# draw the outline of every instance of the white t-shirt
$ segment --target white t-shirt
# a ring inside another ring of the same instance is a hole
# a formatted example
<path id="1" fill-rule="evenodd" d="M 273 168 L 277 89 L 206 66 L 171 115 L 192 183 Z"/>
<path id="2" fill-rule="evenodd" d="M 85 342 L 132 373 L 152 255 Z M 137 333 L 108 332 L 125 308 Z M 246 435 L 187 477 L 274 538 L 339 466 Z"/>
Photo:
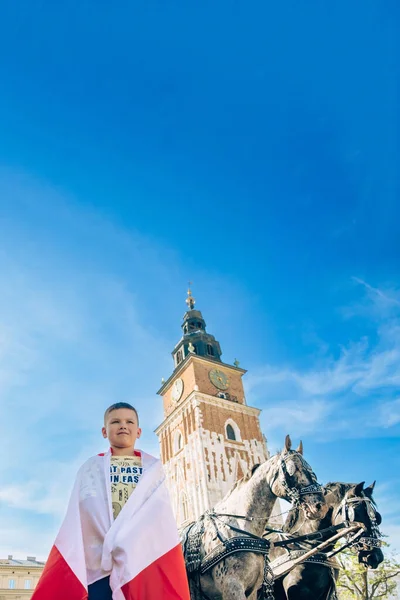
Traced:
<path id="1" fill-rule="evenodd" d="M 142 457 L 140 451 L 135 451 L 134 455 L 120 456 L 111 456 L 110 463 L 110 471 L 111 493 L 113 514 L 115 520 L 119 514 L 137 485 L 143 472 Z"/>

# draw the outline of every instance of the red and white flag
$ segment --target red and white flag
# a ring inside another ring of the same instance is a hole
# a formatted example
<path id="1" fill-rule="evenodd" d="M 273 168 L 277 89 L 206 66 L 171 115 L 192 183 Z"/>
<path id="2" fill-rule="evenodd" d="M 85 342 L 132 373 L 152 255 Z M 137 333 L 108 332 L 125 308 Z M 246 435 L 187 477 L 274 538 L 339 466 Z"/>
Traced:
<path id="1" fill-rule="evenodd" d="M 78 473 L 65 518 L 31 600 L 86 600 L 88 596 L 88 585 L 109 575 L 114 600 L 190 600 L 185 565 L 176 524 L 165 482 L 165 476 L 160 461 L 142 452 L 143 474 L 136 488 L 115 521 L 112 512 L 110 476 L 110 452 L 91 458 L 83 465 Z"/>

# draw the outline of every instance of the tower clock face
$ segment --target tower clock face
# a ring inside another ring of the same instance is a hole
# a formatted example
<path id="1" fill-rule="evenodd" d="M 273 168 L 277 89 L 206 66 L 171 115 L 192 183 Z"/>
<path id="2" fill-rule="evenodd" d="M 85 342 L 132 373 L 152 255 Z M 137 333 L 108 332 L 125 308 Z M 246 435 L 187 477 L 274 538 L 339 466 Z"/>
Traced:
<path id="1" fill-rule="evenodd" d="M 227 375 L 222 371 L 217 369 L 212 369 L 209 373 L 209 377 L 214 386 L 218 388 L 218 389 L 225 390 L 229 387 L 229 379 Z"/>
<path id="2" fill-rule="evenodd" d="M 172 389 L 172 398 L 174 402 L 178 402 L 180 399 L 182 395 L 184 386 L 183 381 L 180 377 L 174 383 Z"/>

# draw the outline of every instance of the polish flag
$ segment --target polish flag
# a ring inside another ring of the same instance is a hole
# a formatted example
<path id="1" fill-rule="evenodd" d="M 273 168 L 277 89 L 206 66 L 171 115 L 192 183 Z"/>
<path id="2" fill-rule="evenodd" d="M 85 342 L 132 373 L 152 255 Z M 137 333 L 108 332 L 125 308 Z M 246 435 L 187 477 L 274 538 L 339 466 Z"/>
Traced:
<path id="1" fill-rule="evenodd" d="M 144 472 L 137 486 L 115 521 L 112 517 L 110 478 L 110 452 L 88 460 L 78 474 L 65 518 L 31 600 L 88 600 L 88 585 L 104 577 L 110 576 L 110 584 L 113 594 L 113 600 L 190 600 L 186 570 L 177 528 L 165 482 L 165 477 L 160 461 L 143 453 Z M 146 469 L 146 461 L 151 465 Z"/>

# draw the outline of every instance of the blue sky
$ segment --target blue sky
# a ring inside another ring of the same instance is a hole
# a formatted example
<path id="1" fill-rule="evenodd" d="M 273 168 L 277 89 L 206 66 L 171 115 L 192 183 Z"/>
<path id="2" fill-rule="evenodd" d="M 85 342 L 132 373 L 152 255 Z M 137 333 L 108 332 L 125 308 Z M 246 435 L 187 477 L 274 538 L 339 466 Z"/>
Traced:
<path id="1" fill-rule="evenodd" d="M 261 423 L 274 452 L 287 432 L 304 440 L 306 456 L 322 480 L 378 481 L 376 495 L 384 516 L 384 529 L 400 550 L 400 519 L 395 507 L 399 492 L 400 377 L 399 106 L 399 6 L 393 1 L 250 3 L 127 2 L 15 2 L 5 0 L 0 10 L 0 425 L 7 458 L 0 466 L 0 553 L 46 555 L 60 521 L 75 469 L 85 458 L 105 446 L 99 433 L 103 409 L 116 399 L 132 400 L 139 408 L 146 431 L 143 442 L 148 451 L 158 452 L 154 429 L 162 418 L 161 403 L 155 392 L 172 368 L 170 352 L 178 339 L 188 278 L 194 280 L 194 292 L 211 332 L 221 341 L 224 361 L 238 360 L 249 371 L 245 378 L 248 402 L 263 409 Z"/>

